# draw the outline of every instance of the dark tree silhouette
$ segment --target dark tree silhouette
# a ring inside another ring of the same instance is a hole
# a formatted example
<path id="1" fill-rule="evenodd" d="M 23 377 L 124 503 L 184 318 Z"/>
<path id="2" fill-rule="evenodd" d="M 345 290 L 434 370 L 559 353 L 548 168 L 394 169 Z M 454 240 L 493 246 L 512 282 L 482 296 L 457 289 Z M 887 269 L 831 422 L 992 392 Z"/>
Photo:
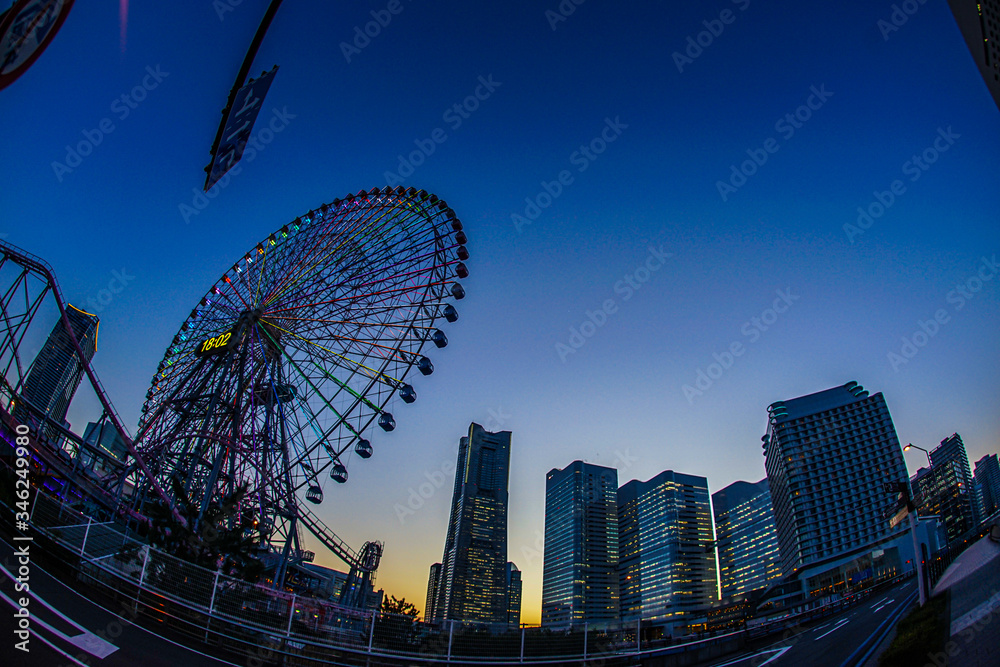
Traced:
<path id="1" fill-rule="evenodd" d="M 394 596 L 389 596 L 388 598 L 384 598 L 381 607 L 381 611 L 388 614 L 396 614 L 406 616 L 416 620 L 420 613 L 413 603 L 407 602 L 404 597 L 398 599 Z"/>
<path id="2" fill-rule="evenodd" d="M 171 479 L 173 494 L 177 504 L 177 510 L 188 525 L 181 524 L 165 502 L 158 500 L 146 506 L 146 515 L 149 520 L 147 537 L 152 546 L 182 560 L 251 582 L 257 582 L 265 567 L 257 557 L 259 539 L 254 530 L 255 525 L 252 512 L 239 510 L 247 489 L 246 485 L 241 485 L 218 502 L 213 502 L 207 507 L 200 523 L 196 520 L 200 509 L 190 498 L 177 477 Z M 197 524 L 197 531 L 191 529 Z"/>

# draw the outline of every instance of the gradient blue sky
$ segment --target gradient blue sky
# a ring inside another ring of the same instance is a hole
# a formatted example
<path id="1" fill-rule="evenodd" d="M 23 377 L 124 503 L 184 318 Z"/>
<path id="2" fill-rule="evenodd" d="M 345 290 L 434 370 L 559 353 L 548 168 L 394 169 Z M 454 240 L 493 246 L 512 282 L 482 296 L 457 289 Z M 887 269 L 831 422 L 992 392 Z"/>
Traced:
<path id="1" fill-rule="evenodd" d="M 764 476 L 760 444 L 767 404 L 855 380 L 885 395 L 901 440 L 929 448 L 955 430 L 963 435 L 972 461 L 1000 446 L 1000 275 L 959 308 L 952 292 L 1000 250 L 1000 118 L 943 0 L 930 0 L 885 40 L 876 23 L 890 18 L 893 3 L 707 2 L 689 4 L 585 2 L 553 30 L 545 14 L 559 3 L 410 2 L 348 63 L 340 47 L 387 2 L 327 3 L 285 0 L 251 71 L 281 65 L 265 104 L 296 116 L 199 214 L 186 223 L 178 207 L 192 204 L 229 89 L 267 1 L 245 0 L 220 18 L 210 1 L 132 5 L 123 37 L 119 3 L 80 0 L 54 42 L 28 73 L 0 94 L 0 229 L 9 241 L 50 261 L 72 303 L 96 299 L 118 270 L 135 277 L 104 309 L 96 366 L 126 423 L 134 426 L 150 378 L 165 348 L 192 306 L 237 257 L 280 225 L 333 198 L 386 183 L 386 173 L 438 127 L 448 136 L 405 182 L 445 198 L 466 224 L 472 256 L 460 321 L 446 327 L 452 345 L 434 355 L 436 373 L 413 381 L 421 399 L 395 408 L 397 431 L 373 434 L 374 458 L 353 464 L 348 485 L 328 484 L 322 514 L 350 544 L 386 540 L 378 584 L 423 606 L 428 566 L 442 557 L 457 441 L 472 421 L 513 431 L 509 556 L 524 570 L 524 621 L 539 617 L 545 472 L 578 459 L 619 467 L 619 483 L 671 469 L 708 477 L 711 490 Z M 779 149 L 725 202 L 716 185 L 772 136 Z M 852 243 L 843 228 L 898 178 L 906 188 L 882 216 Z M 574 179 L 532 224 L 516 230 L 512 217 L 565 169 Z M 58 178 L 52 165 L 106 118 L 116 126 L 78 167 Z M 736 17 L 681 73 L 672 58 L 726 8 Z M 888 357 L 942 308 L 949 319 L 907 364 L 893 368 Z M 689 401 L 682 390 L 736 341 L 746 350 L 706 391 Z M 556 347 L 610 298 L 615 310 L 577 352 L 561 359 Z M 914 183 L 903 166 L 949 128 L 960 137 Z M 169 73 L 124 120 L 111 104 L 143 81 L 147 66 Z M 457 129 L 443 114 L 475 91 L 480 75 L 501 83 Z M 628 125 L 583 172 L 573 153 L 599 135 L 608 117 Z M 630 298 L 615 285 L 647 260 L 650 245 L 672 254 Z M 813 86 L 833 93 L 791 137 L 774 125 L 806 101 Z M 786 288 L 799 299 L 755 338 L 752 324 Z M 69 419 L 79 430 L 94 416 L 94 401 L 82 391 Z M 413 514 L 398 513 L 424 482 L 427 498 Z M 924 459 L 906 454 L 912 472 Z"/>

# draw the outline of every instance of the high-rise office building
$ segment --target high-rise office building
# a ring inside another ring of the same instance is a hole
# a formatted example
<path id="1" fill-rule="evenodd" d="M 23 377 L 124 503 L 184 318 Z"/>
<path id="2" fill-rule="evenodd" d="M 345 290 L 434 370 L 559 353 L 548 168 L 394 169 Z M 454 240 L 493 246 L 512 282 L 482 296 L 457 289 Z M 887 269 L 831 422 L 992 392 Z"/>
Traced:
<path id="1" fill-rule="evenodd" d="M 997 454 L 990 454 L 981 458 L 975 465 L 974 479 L 977 487 L 979 487 L 982 499 L 983 516 L 984 520 L 1000 510 L 1000 465 Z"/>
<path id="2" fill-rule="evenodd" d="M 522 588 L 521 572 L 513 562 L 508 562 L 506 570 L 507 600 L 507 624 L 512 628 L 520 628 L 520 623 Z"/>
<path id="3" fill-rule="evenodd" d="M 896 500 L 896 495 L 883 487 L 886 482 L 907 482 L 907 473 L 897 435 L 882 393 L 871 395 L 854 381 L 845 385 L 794 399 L 774 403 L 768 407 L 768 428 L 763 440 L 765 464 L 777 531 L 783 576 L 790 576 L 808 566 L 833 565 L 833 561 L 867 550 L 881 540 L 902 531 L 906 526 L 891 529 L 883 514 Z"/>
<path id="4" fill-rule="evenodd" d="M 929 453 L 931 465 L 929 469 L 921 469 L 911 480 L 920 515 L 937 515 L 945 526 L 949 543 L 956 540 L 979 524 L 980 507 L 964 444 L 957 433 L 941 441 L 940 445 Z"/>
<path id="5" fill-rule="evenodd" d="M 545 531 L 542 602 L 542 626 L 565 628 L 587 625 L 594 628 L 618 622 L 619 584 L 618 578 L 619 542 L 617 504 L 618 481 L 617 470 L 576 460 L 562 470 L 554 469 L 548 472 L 546 478 Z"/>
<path id="6" fill-rule="evenodd" d="M 106 422 L 98 423 L 90 422 L 85 429 L 83 438 L 84 442 L 95 448 L 97 452 L 85 449 L 81 453 L 81 462 L 84 467 L 94 471 L 100 478 L 116 470 L 115 462 L 124 463 L 127 455 L 127 449 L 123 438 L 116 428 L 110 423 Z"/>
<path id="7" fill-rule="evenodd" d="M 33 362 L 24 383 L 22 399 L 57 424 L 63 424 L 70 404 L 84 374 L 83 366 L 74 349 L 61 318 L 54 327 L 45 343 Z M 70 305 L 66 311 L 68 321 L 84 355 L 83 363 L 89 363 L 95 354 L 99 323 L 97 316 L 82 311 Z M 25 410 L 16 409 L 18 421 L 34 426 L 41 420 Z M 59 434 L 53 429 L 46 429 L 49 438 L 61 441 Z"/>
<path id="8" fill-rule="evenodd" d="M 424 621 L 433 623 L 440 620 L 436 612 L 441 574 L 442 563 L 435 563 L 430 566 L 428 584 L 425 604 Z"/>
<path id="9" fill-rule="evenodd" d="M 620 611 L 622 623 L 630 623 L 640 618 L 665 627 L 671 635 L 686 634 L 694 619 L 707 613 L 708 606 L 717 599 L 717 579 L 709 492 L 706 478 L 667 470 L 647 481 L 631 481 L 618 489 Z"/>
<path id="10" fill-rule="evenodd" d="M 781 578 L 781 573 L 777 533 L 774 520 L 770 493 L 766 478 L 756 483 L 737 481 L 712 495 L 712 502 L 715 521 L 721 593 L 722 598 L 732 597 L 762 588 Z"/>
<path id="11" fill-rule="evenodd" d="M 948 0 L 952 12 L 969 50 L 996 104 L 1000 109 L 1000 0 Z"/>
<path id="12" fill-rule="evenodd" d="M 507 529 L 508 487 L 511 435 L 509 431 L 494 433 L 486 432 L 480 424 L 472 423 L 467 436 L 461 438 L 460 442 L 454 489 L 435 614 L 444 620 L 506 625 L 508 620 L 507 557 Z"/>

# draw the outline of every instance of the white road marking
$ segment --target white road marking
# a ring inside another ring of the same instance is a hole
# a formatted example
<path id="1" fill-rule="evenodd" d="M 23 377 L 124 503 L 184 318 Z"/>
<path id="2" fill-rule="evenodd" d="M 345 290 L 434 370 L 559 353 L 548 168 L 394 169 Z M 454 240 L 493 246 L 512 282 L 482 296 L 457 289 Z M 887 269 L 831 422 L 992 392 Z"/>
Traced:
<path id="1" fill-rule="evenodd" d="M 86 630 L 82 634 L 71 637 L 60 631 L 36 616 L 32 616 L 31 624 L 41 626 L 57 637 L 101 659 L 118 650 L 118 647 L 100 638 Z M 4 593 L 0 592 L 0 597 L 16 609 L 18 605 Z M 48 606 L 36 594 L 32 594 L 33 601 L 41 601 L 43 605 Z M 32 635 L 45 640 L 39 633 L 33 631 Z"/>
<path id="2" fill-rule="evenodd" d="M 786 651 L 790 650 L 791 646 L 787 646 L 779 649 L 768 649 L 755 654 L 743 657 L 713 666 L 714 667 L 725 667 L 738 664 L 766 654 L 775 653 L 772 657 L 759 665 L 758 667 L 762 667 L 775 660 L 785 653 Z"/>
<path id="3" fill-rule="evenodd" d="M 886 606 L 894 602 L 894 599 L 889 599 L 883 603 L 874 609 L 873 608 L 873 613 L 877 612 Z"/>
<path id="4" fill-rule="evenodd" d="M 839 629 L 848 623 L 849 619 L 845 618 L 838 621 L 837 625 L 830 630 L 820 636 L 816 637 L 814 641 L 821 639 L 826 636 Z"/>
<path id="5" fill-rule="evenodd" d="M 46 575 L 56 584 L 60 585 L 68 592 L 110 615 L 120 619 L 123 623 L 131 626 L 144 633 L 189 652 L 209 659 L 221 665 L 226 665 L 230 667 L 242 667 L 237 663 L 230 662 L 221 658 L 204 653 L 157 634 L 146 628 L 104 607 L 83 595 L 36 564 L 33 569 L 37 569 Z M 64 655 L 68 655 L 53 645 L 43 637 L 39 636 L 45 643 L 51 646 Z M 7 542 L 0 537 L 0 542 L 10 548 L 14 548 Z M 69 658 L 82 667 L 88 667 L 71 657 Z M 0 569 L 4 568 L 0 564 Z"/>
<path id="6" fill-rule="evenodd" d="M 42 635 L 36 634 L 35 637 L 39 639 L 55 651 L 80 667 L 88 667 L 87 664 L 80 661 L 76 658 L 70 655 L 58 647 Z"/>
<path id="7" fill-rule="evenodd" d="M 790 645 L 781 649 L 773 656 L 759 666 L 762 667 L 775 660 L 782 656 L 786 652 L 792 648 Z"/>

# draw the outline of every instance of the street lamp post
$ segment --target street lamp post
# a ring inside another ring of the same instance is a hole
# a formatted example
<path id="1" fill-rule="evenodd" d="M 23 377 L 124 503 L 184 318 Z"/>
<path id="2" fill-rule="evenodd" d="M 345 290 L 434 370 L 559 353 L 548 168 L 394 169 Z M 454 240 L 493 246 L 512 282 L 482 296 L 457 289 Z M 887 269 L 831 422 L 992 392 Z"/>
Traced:
<path id="1" fill-rule="evenodd" d="M 921 546 L 917 531 L 919 523 L 917 512 L 911 493 L 908 482 L 891 482 L 884 485 L 887 492 L 898 492 L 898 500 L 904 502 L 904 507 L 897 507 L 892 511 L 897 515 L 905 511 L 910 524 L 910 530 L 914 551 L 914 566 L 918 583 L 919 603 L 921 607 L 925 604 L 928 594 L 926 583 L 924 577 Z M 891 525 L 896 526 L 895 518 Z"/>
<path id="2" fill-rule="evenodd" d="M 924 573 L 921 544 L 917 532 L 919 521 L 915 507 L 910 513 L 910 521 L 911 533 L 914 549 L 914 563 L 918 581 L 919 603 L 921 607 L 925 604 L 928 594 Z"/>
<path id="3" fill-rule="evenodd" d="M 918 587 L 920 599 L 920 606 L 924 605 L 929 593 L 926 589 L 922 564 L 922 552 L 920 542 L 917 535 L 918 520 L 917 511 L 908 492 L 907 495 L 907 503 L 910 510 L 910 517 L 911 531 L 914 547 L 914 562 L 918 579 Z M 928 463 L 928 467 L 932 469 L 933 465 L 927 449 L 908 443 L 903 449 L 904 452 L 914 449 L 924 452 Z"/>
<path id="4" fill-rule="evenodd" d="M 928 467 L 931 467 L 932 465 L 928 450 L 910 443 L 903 448 L 903 452 L 909 451 L 911 449 L 917 449 L 924 452 L 927 458 L 928 463 Z"/>

